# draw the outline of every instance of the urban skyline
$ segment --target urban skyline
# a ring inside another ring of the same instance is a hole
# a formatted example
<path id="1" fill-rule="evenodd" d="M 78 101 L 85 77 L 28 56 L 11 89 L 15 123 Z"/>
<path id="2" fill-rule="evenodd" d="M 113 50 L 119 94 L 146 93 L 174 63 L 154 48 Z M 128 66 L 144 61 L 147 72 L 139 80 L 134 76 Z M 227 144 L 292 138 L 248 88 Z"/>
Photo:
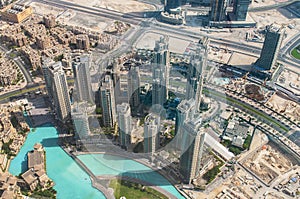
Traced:
<path id="1" fill-rule="evenodd" d="M 180 198 L 284 198 L 291 199 L 300 196 L 300 148 L 299 135 L 300 123 L 300 84 L 299 75 L 300 43 L 299 34 L 300 26 L 298 2 L 286 2 L 234 0 L 168 1 L 161 2 L 151 1 L 79 1 L 51 0 L 38 2 L 23 0 L 16 1 L 4 0 L 0 2 L 0 102 L 0 147 L 0 198 L 36 198 L 45 197 L 62 199 L 67 198 Z"/>

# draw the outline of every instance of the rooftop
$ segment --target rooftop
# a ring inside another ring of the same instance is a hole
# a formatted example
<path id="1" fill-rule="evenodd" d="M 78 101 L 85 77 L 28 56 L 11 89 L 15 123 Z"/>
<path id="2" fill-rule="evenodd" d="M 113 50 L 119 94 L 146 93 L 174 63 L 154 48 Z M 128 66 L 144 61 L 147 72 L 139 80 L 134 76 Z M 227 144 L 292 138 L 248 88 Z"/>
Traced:
<path id="1" fill-rule="evenodd" d="M 22 174 L 22 178 L 24 179 L 26 183 L 30 185 L 31 184 L 36 180 L 37 180 L 37 176 L 36 178 L 34 171 L 31 169 L 29 169 L 29 170 L 25 172 Z"/>
<path id="2" fill-rule="evenodd" d="M 44 160 L 43 151 L 40 151 L 34 150 L 30 152 L 29 151 L 27 155 L 28 157 L 28 168 L 33 168 L 37 165 L 39 165 L 44 164 Z"/>
<path id="3" fill-rule="evenodd" d="M 267 27 L 267 30 L 270 32 L 277 33 L 281 33 L 283 31 L 284 27 L 281 25 L 273 23 L 272 25 L 271 23 L 271 25 Z"/>

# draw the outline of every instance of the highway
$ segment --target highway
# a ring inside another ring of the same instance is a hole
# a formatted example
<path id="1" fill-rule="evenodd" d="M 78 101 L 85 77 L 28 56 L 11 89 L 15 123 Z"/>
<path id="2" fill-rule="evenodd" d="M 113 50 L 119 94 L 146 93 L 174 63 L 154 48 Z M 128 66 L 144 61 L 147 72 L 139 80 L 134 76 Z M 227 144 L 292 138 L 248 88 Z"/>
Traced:
<path id="1" fill-rule="evenodd" d="M 7 102 L 11 97 L 15 97 L 23 95 L 29 92 L 34 92 L 45 88 L 45 83 L 37 84 L 39 83 L 33 83 L 29 85 L 28 85 L 24 88 L 19 89 L 0 95 L 0 103 Z M 74 83 L 74 79 L 68 79 L 68 84 L 72 84 Z"/>
<path id="2" fill-rule="evenodd" d="M 37 2 L 39 2 L 50 5 L 66 9 L 71 9 L 80 12 L 92 15 L 99 16 L 112 19 L 121 21 L 135 25 L 139 25 L 150 28 L 153 31 L 157 30 L 158 31 L 171 34 L 177 34 L 183 36 L 185 36 L 196 39 L 200 39 L 205 36 L 211 39 L 211 43 L 213 43 L 221 45 L 225 45 L 229 47 L 246 51 L 250 52 L 253 54 L 259 55 L 261 50 L 259 47 L 253 46 L 246 44 L 242 44 L 239 42 L 214 36 L 201 32 L 195 32 L 183 29 L 181 26 L 171 26 L 157 21 L 152 18 L 142 18 L 139 16 L 129 14 L 125 14 L 117 11 L 109 10 L 102 8 L 97 8 L 84 6 L 69 2 L 58 0 L 52 0 L 44 1 L 46 0 L 41 0 Z M 287 56 L 283 56 L 278 58 L 279 61 L 289 64 L 295 67 L 299 67 L 297 62 L 293 59 L 288 58 Z M 143 31 L 139 31 L 139 34 L 134 35 L 137 37 L 143 33 Z M 118 54 L 117 52 L 114 53 Z"/>
<path id="3" fill-rule="evenodd" d="M 300 33 L 298 33 L 289 40 L 285 46 L 281 49 L 281 53 L 279 54 L 284 55 L 278 58 L 280 59 L 284 59 L 284 62 L 290 62 L 297 63 L 299 68 L 300 62 L 300 60 L 297 59 L 293 57 L 292 58 L 291 51 L 299 45 L 300 45 Z"/>
<path id="4" fill-rule="evenodd" d="M 260 48 L 246 44 L 242 44 L 239 42 L 214 36 L 201 32 L 196 32 L 183 29 L 181 26 L 171 26 L 157 21 L 152 18 L 142 18 L 139 16 L 131 14 L 125 14 L 117 11 L 105 9 L 106 8 L 101 8 L 89 7 L 80 5 L 70 2 L 59 0 L 40 0 L 36 2 L 38 2 L 58 7 L 65 9 L 70 9 L 87 14 L 92 15 L 98 16 L 121 21 L 135 25 L 141 25 L 142 27 L 146 27 L 151 28 L 152 32 L 156 30 L 162 32 L 172 34 L 177 34 L 183 36 L 185 36 L 196 39 L 200 39 L 205 36 L 211 39 L 211 43 L 213 43 L 221 45 L 225 45 L 229 47 L 238 49 L 250 52 L 253 54 L 259 55 L 261 50 Z M 280 62 L 285 62 L 295 67 L 299 67 L 297 62 L 296 64 L 294 59 L 289 59 L 287 56 L 277 58 Z M 137 37 L 143 33 L 143 31 L 139 31 L 139 34 L 134 35 Z M 115 54 L 119 54 L 116 51 Z"/>
<path id="5" fill-rule="evenodd" d="M 94 15 L 111 19 L 116 20 L 122 21 L 128 23 L 135 25 L 137 25 L 144 19 L 139 16 L 132 14 L 123 13 L 116 11 L 98 7 L 97 8 L 93 7 L 89 7 L 72 3 L 68 1 L 52 0 L 46 0 L 48 1 L 42 0 L 34 0 L 33 2 L 43 3 L 44 4 L 62 8 L 65 9 L 70 9 L 92 15 Z"/>
<path id="6" fill-rule="evenodd" d="M 287 133 L 286 132 L 290 129 L 285 124 L 269 115 L 262 111 L 244 102 L 230 96 L 226 95 L 226 94 L 211 88 L 205 87 L 203 91 L 204 93 L 213 98 L 217 100 L 227 102 L 225 103 L 230 104 L 248 113 L 256 118 L 258 118 L 265 122 L 265 123 L 270 125 L 275 129 L 281 132 Z"/>

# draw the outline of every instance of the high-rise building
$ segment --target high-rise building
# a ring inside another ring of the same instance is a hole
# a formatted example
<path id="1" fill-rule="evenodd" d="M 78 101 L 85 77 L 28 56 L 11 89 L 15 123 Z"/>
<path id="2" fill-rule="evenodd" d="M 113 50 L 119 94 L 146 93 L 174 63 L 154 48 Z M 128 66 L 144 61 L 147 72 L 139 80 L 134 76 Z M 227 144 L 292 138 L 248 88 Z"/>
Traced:
<path id="1" fill-rule="evenodd" d="M 45 82 L 47 93 L 50 99 L 52 99 L 52 79 L 51 79 L 49 71 L 48 71 L 50 66 L 56 63 L 51 59 L 47 57 L 42 57 L 42 70 L 45 81 Z"/>
<path id="2" fill-rule="evenodd" d="M 196 108 L 199 109 L 202 98 L 203 80 L 203 76 L 202 71 L 206 68 L 207 62 L 207 48 L 209 41 L 208 39 L 204 39 L 202 43 L 198 45 L 196 51 L 192 54 L 189 68 L 187 72 L 187 78 L 186 95 L 186 99 L 189 99 L 194 98 L 196 101 Z"/>
<path id="3" fill-rule="evenodd" d="M 115 98 L 114 89 L 112 80 L 110 76 L 111 75 L 106 75 L 99 89 L 99 94 L 100 100 L 99 100 L 102 111 L 103 125 L 107 127 L 113 127 L 116 121 L 116 117 Z"/>
<path id="4" fill-rule="evenodd" d="M 195 100 L 192 98 L 188 100 L 183 100 L 177 107 L 176 117 L 175 126 L 175 131 L 176 147 L 178 150 L 182 150 L 182 137 L 183 135 L 181 129 L 184 123 L 187 118 L 191 118 L 196 110 L 195 107 Z"/>
<path id="5" fill-rule="evenodd" d="M 128 100 L 131 107 L 131 109 L 137 108 L 140 104 L 140 80 L 139 67 L 135 66 L 132 66 L 129 71 L 128 74 Z"/>
<path id="6" fill-rule="evenodd" d="M 78 35 L 76 37 L 76 46 L 78 49 L 87 50 L 90 48 L 90 41 L 88 35 L 82 34 Z"/>
<path id="7" fill-rule="evenodd" d="M 53 14 L 49 14 L 44 16 L 43 17 L 43 21 L 45 25 L 46 28 L 51 28 L 55 26 L 56 24 L 56 19 L 54 15 Z"/>
<path id="8" fill-rule="evenodd" d="M 182 145 L 184 145 L 184 151 L 181 152 L 180 161 L 180 171 L 183 177 L 184 184 L 185 183 L 191 184 L 192 180 L 198 175 L 201 168 L 201 163 L 204 147 L 204 139 L 205 133 L 203 132 L 203 128 L 199 127 L 201 126 L 201 118 L 202 117 L 198 116 L 191 119 L 187 119 L 184 123 L 182 127 L 183 136 L 182 141 Z"/>
<path id="9" fill-rule="evenodd" d="M 159 149 L 160 143 L 160 118 L 158 115 L 151 113 L 145 117 L 144 130 L 144 153 L 150 153 L 152 154 Z"/>
<path id="10" fill-rule="evenodd" d="M 48 92 L 48 94 L 52 100 L 55 110 L 57 117 L 60 121 L 64 122 L 70 118 L 71 108 L 67 82 L 65 73 L 64 73 L 61 62 L 50 62 L 48 63 L 44 63 L 43 68 L 44 75 L 46 83 L 46 87 Z"/>
<path id="11" fill-rule="evenodd" d="M 119 132 L 119 136 L 120 144 L 122 147 L 129 148 L 127 147 L 131 144 L 131 140 L 132 122 L 130 106 L 128 103 L 123 103 L 118 105 L 117 106 L 118 124 Z"/>
<path id="12" fill-rule="evenodd" d="M 128 73 L 130 73 L 126 70 L 117 70 L 117 72 L 114 72 L 114 76 L 113 76 L 115 88 L 115 96 L 119 96 L 114 100 L 116 100 L 116 104 L 127 103 L 128 103 L 129 93 L 129 88 Z"/>
<path id="13" fill-rule="evenodd" d="M 228 0 L 211 0 L 211 6 L 210 17 L 210 21 L 224 21 L 226 17 L 226 3 L 227 5 L 226 1 Z"/>
<path id="14" fill-rule="evenodd" d="M 75 81 L 75 85 L 77 100 L 80 101 L 93 102 L 94 97 L 93 96 L 91 85 L 90 68 L 91 63 L 90 56 L 86 55 L 81 55 L 83 56 L 77 57 L 74 59 L 72 64 L 74 77 Z"/>
<path id="15" fill-rule="evenodd" d="M 72 115 L 72 118 L 73 124 L 75 128 L 75 138 L 78 139 L 87 138 L 90 133 L 90 131 L 88 117 L 86 106 L 86 103 L 77 103 L 75 104 L 74 104 L 71 115 Z"/>
<path id="16" fill-rule="evenodd" d="M 51 41 L 50 37 L 49 37 L 46 35 L 37 35 L 36 38 L 36 43 L 37 47 L 43 50 L 44 50 L 50 47 L 51 45 Z"/>
<path id="17" fill-rule="evenodd" d="M 249 5 L 250 4 L 250 0 L 234 0 L 233 8 L 233 12 L 235 16 L 235 20 L 238 21 L 245 21 L 246 19 L 247 14 Z"/>
<path id="18" fill-rule="evenodd" d="M 170 54 L 168 46 L 169 38 L 167 37 L 161 37 L 160 40 L 155 43 L 154 54 L 153 71 L 152 95 L 152 103 L 153 105 L 157 104 L 163 106 L 163 105 L 166 101 L 168 96 L 169 74 L 170 66 Z"/>
<path id="19" fill-rule="evenodd" d="M 283 27 L 277 24 L 272 24 L 266 27 L 266 34 L 262 50 L 259 59 L 256 61 L 255 66 L 262 70 L 269 70 L 273 67 L 276 62 L 280 48 L 280 47 L 282 43 L 285 30 Z"/>
<path id="20" fill-rule="evenodd" d="M 172 10 L 179 8 L 181 5 L 181 0 L 165 0 L 165 7 L 164 7 L 166 12 L 172 12 Z"/>

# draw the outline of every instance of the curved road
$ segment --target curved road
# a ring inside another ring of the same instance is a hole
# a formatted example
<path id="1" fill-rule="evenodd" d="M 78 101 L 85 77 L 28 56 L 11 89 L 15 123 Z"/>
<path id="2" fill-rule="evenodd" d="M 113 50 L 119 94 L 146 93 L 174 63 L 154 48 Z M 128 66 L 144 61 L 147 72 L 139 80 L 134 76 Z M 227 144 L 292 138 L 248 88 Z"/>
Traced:
<path id="1" fill-rule="evenodd" d="M 33 79 L 27 70 L 25 65 L 22 62 L 20 58 L 21 57 L 17 57 L 17 58 L 12 59 L 18 67 L 19 67 L 23 74 L 26 80 L 27 84 L 31 84 L 33 83 Z M 11 50 L 9 50 L 3 46 L 0 45 L 0 50 L 4 52 L 7 57 L 8 55 L 8 53 L 12 53 Z"/>

